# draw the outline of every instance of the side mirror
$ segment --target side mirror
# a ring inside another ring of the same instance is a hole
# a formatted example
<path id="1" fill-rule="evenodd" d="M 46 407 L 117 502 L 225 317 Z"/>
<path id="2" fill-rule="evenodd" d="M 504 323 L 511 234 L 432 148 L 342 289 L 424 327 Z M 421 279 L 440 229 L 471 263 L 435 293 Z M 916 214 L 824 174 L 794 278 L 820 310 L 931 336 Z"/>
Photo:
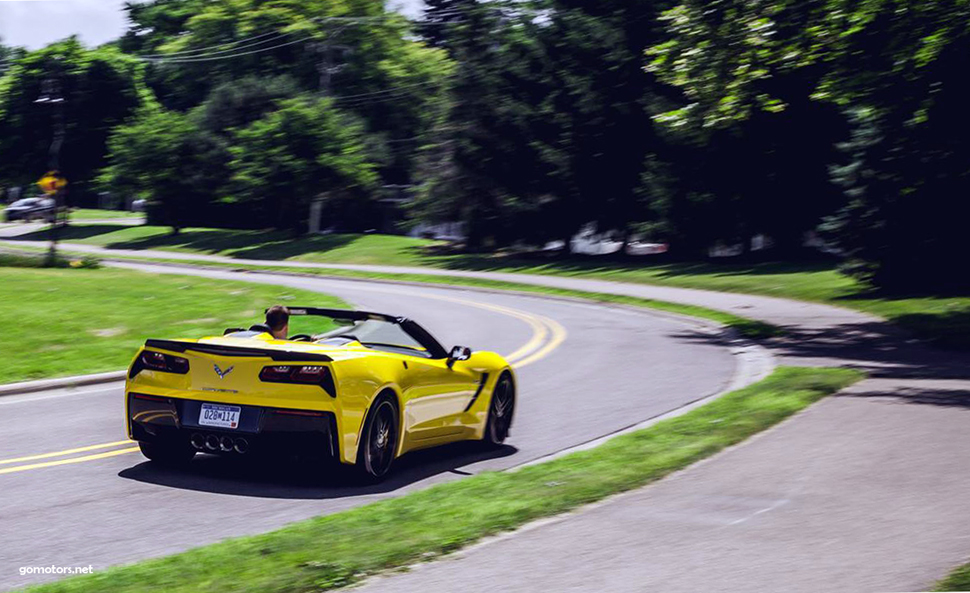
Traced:
<path id="1" fill-rule="evenodd" d="M 456 361 L 463 361 L 468 360 L 471 356 L 472 352 L 470 348 L 462 346 L 454 346 L 450 352 L 447 361 L 447 365 L 450 369 Z"/>

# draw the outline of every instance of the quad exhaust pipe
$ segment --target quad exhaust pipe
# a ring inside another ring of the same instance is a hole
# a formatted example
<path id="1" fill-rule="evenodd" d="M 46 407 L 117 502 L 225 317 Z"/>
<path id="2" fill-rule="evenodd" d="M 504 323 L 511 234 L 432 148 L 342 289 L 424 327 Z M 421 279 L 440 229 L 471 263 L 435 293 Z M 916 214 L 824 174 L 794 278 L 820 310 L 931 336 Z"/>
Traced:
<path id="1" fill-rule="evenodd" d="M 238 438 L 234 440 L 233 447 L 236 452 L 240 454 L 246 454 L 249 450 L 249 445 L 248 441 L 244 438 Z"/>
<path id="2" fill-rule="evenodd" d="M 250 449 L 250 445 L 247 439 L 243 438 L 233 438 L 229 436 L 219 436 L 214 434 L 204 435 L 200 433 L 193 433 L 190 438 L 190 443 L 193 448 L 198 451 L 228 453 L 233 451 L 239 454 L 246 454 Z"/>

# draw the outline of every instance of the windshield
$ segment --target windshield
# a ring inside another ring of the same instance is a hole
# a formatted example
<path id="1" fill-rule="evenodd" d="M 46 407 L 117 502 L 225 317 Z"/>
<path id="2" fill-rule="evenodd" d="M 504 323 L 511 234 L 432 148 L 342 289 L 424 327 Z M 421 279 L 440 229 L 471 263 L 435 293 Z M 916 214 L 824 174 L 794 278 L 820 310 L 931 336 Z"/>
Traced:
<path id="1" fill-rule="evenodd" d="M 337 340 L 356 340 L 365 346 L 380 349 L 399 351 L 418 356 L 430 356 L 425 348 L 415 339 L 403 330 L 400 325 L 380 320 L 369 319 L 355 322 L 351 325 L 343 326 L 320 335 L 316 336 L 316 342 L 323 342 Z"/>

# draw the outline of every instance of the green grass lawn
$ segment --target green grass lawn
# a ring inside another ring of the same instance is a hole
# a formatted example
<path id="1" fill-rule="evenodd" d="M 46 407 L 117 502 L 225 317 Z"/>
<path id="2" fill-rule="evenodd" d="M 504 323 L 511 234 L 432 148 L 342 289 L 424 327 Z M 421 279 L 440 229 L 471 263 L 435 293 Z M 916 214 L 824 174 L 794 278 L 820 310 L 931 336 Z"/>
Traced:
<path id="1" fill-rule="evenodd" d="M 32 588 L 37 593 L 99 592 L 130 593 L 163 590 L 169 592 L 310 592 L 345 587 L 370 574 L 436 558 L 489 535 L 510 530 L 536 519 L 553 515 L 650 483 L 737 443 L 860 379 L 860 372 L 845 369 L 779 368 L 768 378 L 676 418 L 663 421 L 646 429 L 618 437 L 598 447 L 512 472 L 488 472 L 347 511 L 301 522 L 267 534 L 235 539 L 171 556 Z"/>
<path id="2" fill-rule="evenodd" d="M 7 331 L 0 333 L 0 350 L 3 354 L 3 363 L 0 367 L 0 383 L 122 369 L 127 366 L 138 347 L 149 337 L 163 338 L 196 337 L 221 334 L 225 328 L 261 323 L 263 309 L 275 303 L 314 303 L 320 306 L 345 306 L 339 299 L 318 293 L 242 282 L 228 282 L 181 276 L 153 275 L 117 269 L 39 269 L 9 266 L 12 262 L 0 256 L 0 323 Z M 305 318 L 294 319 L 293 332 L 320 331 L 322 327 L 297 327 Z"/>
<path id="3" fill-rule="evenodd" d="M 639 261 L 605 259 L 596 257 L 550 258 L 519 258 L 503 255 L 474 255 L 449 253 L 440 242 L 388 235 L 331 235 L 295 238 L 277 231 L 242 231 L 215 229 L 188 229 L 173 237 L 167 227 L 148 226 L 121 228 L 105 225 L 74 225 L 62 240 L 124 249 L 158 249 L 242 258 L 332 263 L 377 264 L 561 275 L 765 295 L 826 303 L 861 310 L 890 320 L 925 338 L 953 347 L 970 348 L 970 296 L 904 295 L 877 295 L 855 280 L 841 274 L 829 263 L 805 264 L 766 263 L 758 264 L 716 263 L 652 263 L 649 258 Z M 45 232 L 22 238 L 45 240 Z"/>

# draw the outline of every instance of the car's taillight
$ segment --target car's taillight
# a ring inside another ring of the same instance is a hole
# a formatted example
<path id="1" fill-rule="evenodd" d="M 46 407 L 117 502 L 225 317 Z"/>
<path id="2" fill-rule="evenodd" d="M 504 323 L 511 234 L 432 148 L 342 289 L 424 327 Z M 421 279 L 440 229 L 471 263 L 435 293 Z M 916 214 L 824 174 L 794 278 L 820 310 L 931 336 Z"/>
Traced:
<path id="1" fill-rule="evenodd" d="M 260 380 L 264 382 L 318 385 L 328 392 L 331 396 L 336 397 L 334 382 L 329 370 L 326 366 L 314 365 L 276 365 L 263 367 L 259 375 Z"/>
<path id="2" fill-rule="evenodd" d="M 143 351 L 139 358 L 142 368 L 157 371 L 174 373 L 179 374 L 187 374 L 189 370 L 189 361 L 185 358 L 161 353 L 154 351 Z"/>

